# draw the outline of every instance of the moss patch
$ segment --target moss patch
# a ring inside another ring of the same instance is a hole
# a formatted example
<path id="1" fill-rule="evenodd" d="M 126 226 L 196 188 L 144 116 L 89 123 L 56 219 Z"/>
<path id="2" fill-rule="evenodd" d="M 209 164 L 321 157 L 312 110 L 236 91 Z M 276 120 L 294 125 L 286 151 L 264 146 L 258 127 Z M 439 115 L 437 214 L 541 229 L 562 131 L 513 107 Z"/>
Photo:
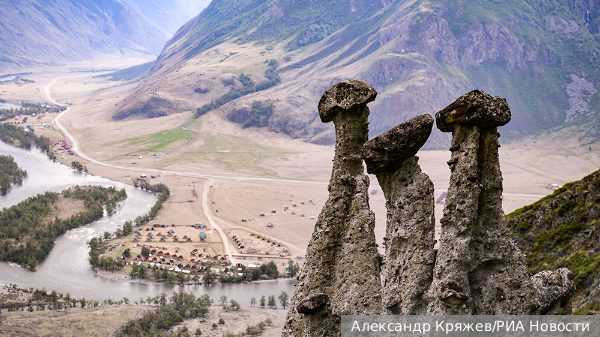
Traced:
<path id="1" fill-rule="evenodd" d="M 191 143 L 195 136 L 195 132 L 187 130 L 182 130 L 178 129 L 176 130 L 166 131 L 147 136 L 131 139 L 126 145 L 148 144 L 149 145 L 154 144 L 154 145 L 144 150 L 148 151 L 156 151 L 166 147 L 175 142 L 182 140 L 187 140 L 188 144 Z"/>

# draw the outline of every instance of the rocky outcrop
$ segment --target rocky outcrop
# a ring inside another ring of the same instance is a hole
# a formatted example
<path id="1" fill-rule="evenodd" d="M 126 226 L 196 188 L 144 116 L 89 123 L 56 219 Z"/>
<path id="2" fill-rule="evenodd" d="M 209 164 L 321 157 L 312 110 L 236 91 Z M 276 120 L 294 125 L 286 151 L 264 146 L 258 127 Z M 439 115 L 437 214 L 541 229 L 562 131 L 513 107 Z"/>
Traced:
<path id="1" fill-rule="evenodd" d="M 507 215 L 507 219 L 511 235 L 520 249 L 522 249 L 529 259 L 528 266 L 534 271 L 547 269 L 554 265 L 568 267 L 573 273 L 576 286 L 576 294 L 568 301 L 562 301 L 560 306 L 547 309 L 553 313 L 569 313 L 571 306 L 574 314 L 597 314 L 600 307 L 600 272 L 596 266 L 600 264 L 600 251 L 598 244 L 600 236 L 600 169 L 578 181 L 567 183 L 553 193 L 534 203 L 519 209 Z M 553 278 L 558 279 L 554 272 L 547 271 Z"/>
<path id="2" fill-rule="evenodd" d="M 416 153 L 426 142 L 432 131 L 433 118 L 427 114 L 412 118 L 367 142 L 369 109 L 365 105 L 375 99 L 376 91 L 366 81 L 341 81 L 325 92 L 319 103 L 319 115 L 322 122 L 334 122 L 336 133 L 336 147 L 328 199 L 320 215 L 307 251 L 307 259 L 299 278 L 282 336 L 335 336 L 340 334 L 341 315 L 502 315 L 561 314 L 569 312 L 567 304 L 575 289 L 572 272 L 565 268 L 542 272 L 530 277 L 524 255 L 508 235 L 508 227 L 502 208 L 502 177 L 499 165 L 497 127 L 507 124 L 511 118 L 511 112 L 505 99 L 474 90 L 464 95 L 435 115 L 438 129 L 443 132 L 452 132 L 451 180 L 445 205 L 439 249 L 435 252 L 433 183 L 420 169 Z M 387 219 L 384 241 L 386 253 L 382 269 L 374 238 L 374 214 L 369 210 L 367 189 L 369 182 L 363 171 L 362 158 L 366 163 L 368 172 L 376 175 L 386 199 Z"/>
<path id="3" fill-rule="evenodd" d="M 387 216 L 386 233 L 384 240 L 386 251 L 386 260 L 382 270 L 383 300 L 384 309 L 386 314 L 426 315 L 428 303 L 424 297 L 432 281 L 435 257 L 434 246 L 435 223 L 434 218 L 434 187 L 429 177 L 421 171 L 416 154 L 430 135 L 434 119 L 429 115 L 421 115 L 397 126 L 366 143 L 363 149 L 363 156 L 366 163 L 368 172 L 376 175 L 386 199 Z"/>
<path id="4" fill-rule="evenodd" d="M 181 112 L 190 109 L 190 106 L 186 103 L 182 101 L 175 101 L 155 96 L 153 96 L 145 102 L 135 102 L 119 110 L 116 114 L 112 116 L 112 119 L 116 121 L 126 119 L 126 118 L 142 116 L 148 118 L 156 118 L 169 115 L 169 114 Z"/>
<path id="5" fill-rule="evenodd" d="M 328 188 L 329 197 L 317 221 L 306 255 L 307 259 L 298 280 L 282 336 L 331 336 L 340 335 L 341 315 L 376 315 L 381 313 L 380 257 L 378 253 L 374 234 L 375 218 L 369 207 L 368 200 L 369 179 L 364 173 L 361 153 L 362 147 L 368 138 L 368 121 L 369 110 L 366 104 L 374 100 L 377 92 L 366 82 L 352 80 L 338 83 L 324 93 L 319 103 L 319 114 L 322 122 L 334 121 L 336 132 L 336 146 L 332 174 Z"/>
<path id="6" fill-rule="evenodd" d="M 566 92 L 569 97 L 569 110 L 567 110 L 565 120 L 567 121 L 572 119 L 581 114 L 590 113 L 590 107 L 589 102 L 593 96 L 597 93 L 597 89 L 594 87 L 594 83 L 588 81 L 584 78 L 581 78 L 573 74 L 571 74 L 572 83 L 567 84 Z"/>
<path id="7" fill-rule="evenodd" d="M 430 299 L 428 314 L 439 315 L 474 314 L 483 315 L 544 313 L 546 309 L 574 290 L 572 276 L 568 270 L 559 270 L 561 282 L 555 282 L 550 275 L 535 275 L 534 281 L 530 280 L 524 256 L 507 234 L 507 224 L 501 207 L 502 181 L 498 156 L 498 137 L 497 126 L 504 125 L 510 120 L 511 114 L 505 99 L 488 95 L 481 91 L 475 90 L 460 97 L 453 103 L 436 114 L 436 122 L 441 131 L 453 131 L 452 158 L 448 163 L 451 170 L 451 177 L 442 220 L 442 234 L 436 260 L 433 282 L 428 294 Z M 539 286 L 552 284 L 552 289 Z"/>
<path id="8" fill-rule="evenodd" d="M 536 315 L 547 314 L 555 315 L 566 314 L 570 314 L 570 309 L 567 313 L 563 307 L 568 307 L 568 302 L 575 292 L 575 287 L 573 281 L 573 274 L 568 268 L 561 268 L 555 271 L 543 271 L 531 277 L 532 284 L 536 292 L 536 296 L 532 299 L 536 309 L 531 313 Z"/>

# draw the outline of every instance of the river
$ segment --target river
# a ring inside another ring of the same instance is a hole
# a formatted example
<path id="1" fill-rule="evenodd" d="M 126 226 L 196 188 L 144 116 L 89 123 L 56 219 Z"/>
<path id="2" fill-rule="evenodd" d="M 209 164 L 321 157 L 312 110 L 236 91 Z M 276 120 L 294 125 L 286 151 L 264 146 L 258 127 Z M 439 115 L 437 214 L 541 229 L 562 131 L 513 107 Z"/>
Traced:
<path id="1" fill-rule="evenodd" d="M 65 166 L 51 161 L 40 151 L 36 149 L 29 151 L 13 147 L 0 141 L 0 154 L 13 156 L 20 167 L 28 172 L 29 177 L 24 180 L 23 185 L 14 187 L 6 196 L 0 196 L 0 208 L 8 207 L 36 194 L 51 191 L 58 192 L 75 185 L 92 185 L 113 186 L 126 189 L 128 198 L 121 202 L 122 207 L 118 212 L 87 225 L 69 231 L 56 239 L 54 248 L 44 262 L 37 267 L 37 271 L 31 272 L 13 263 L 0 262 L 0 283 L 15 283 L 22 287 L 44 288 L 77 297 L 98 300 L 110 299 L 117 300 L 126 297 L 133 301 L 143 298 L 152 297 L 164 292 L 170 295 L 173 291 L 178 291 L 181 286 L 162 283 L 154 283 L 115 281 L 96 276 L 87 259 L 89 250 L 86 243 L 93 237 L 101 236 L 105 231 L 113 232 L 127 220 L 133 220 L 137 216 L 147 213 L 156 200 L 155 195 L 125 184 L 100 177 L 76 172 Z M 262 295 L 279 295 L 283 290 L 291 296 L 294 290 L 294 281 L 286 279 L 257 283 L 245 283 L 183 286 L 184 290 L 198 295 L 207 294 L 217 302 L 221 295 L 225 295 L 230 299 L 234 299 L 243 305 L 249 306 L 251 297 L 256 297 L 258 301 Z"/>
<path id="2" fill-rule="evenodd" d="M 18 109 L 23 108 L 19 105 L 18 105 L 10 103 L 0 103 L 0 109 Z"/>

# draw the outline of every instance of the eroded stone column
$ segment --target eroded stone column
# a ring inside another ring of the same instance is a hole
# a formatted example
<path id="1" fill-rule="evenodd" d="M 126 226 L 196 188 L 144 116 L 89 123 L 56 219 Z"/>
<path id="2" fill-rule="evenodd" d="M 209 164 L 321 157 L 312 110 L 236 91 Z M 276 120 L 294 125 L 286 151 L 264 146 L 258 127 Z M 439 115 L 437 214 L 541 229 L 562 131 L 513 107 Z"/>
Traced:
<path id="1" fill-rule="evenodd" d="M 328 186 L 329 197 L 317 221 L 306 255 L 306 261 L 299 277 L 283 331 L 283 336 L 333 336 L 340 335 L 341 315 L 376 315 L 381 313 L 381 297 L 380 260 L 374 234 L 375 218 L 369 207 L 368 200 L 369 179 L 364 173 L 361 153 L 362 147 L 368 138 L 368 120 L 369 110 L 366 104 L 374 100 L 377 92 L 366 82 L 355 80 L 339 82 L 324 93 L 319 103 L 319 114 L 323 123 L 334 121 L 336 132 L 336 147 L 331 179 Z"/>
<path id="2" fill-rule="evenodd" d="M 511 117 L 510 110 L 505 99 L 476 90 L 460 97 L 453 103 L 436 114 L 436 122 L 439 129 L 445 132 L 453 131 L 450 162 L 451 177 L 442 220 L 442 233 L 434 271 L 434 278 L 429 294 L 430 301 L 428 313 L 438 315 L 474 314 L 483 315 L 544 313 L 540 299 L 545 298 L 545 307 L 567 295 L 574 287 L 568 276 L 568 270 L 559 270 L 560 279 L 564 281 L 559 288 L 551 286 L 552 292 L 535 286 L 530 278 L 523 254 L 507 235 L 507 228 L 502 207 L 502 179 L 498 156 L 499 145 L 497 127 L 508 123 Z M 548 284 L 546 275 L 540 275 L 537 283 Z"/>
<path id="3" fill-rule="evenodd" d="M 363 157 L 367 165 L 368 173 L 375 174 L 386 198 L 387 218 L 385 242 L 386 254 L 385 263 L 382 269 L 383 297 L 384 312 L 388 314 L 423 315 L 427 313 L 428 302 L 423 298 L 432 283 L 435 254 L 433 247 L 435 234 L 434 205 L 434 187 L 429 177 L 421 171 L 416 154 L 426 141 L 432 131 L 433 119 L 430 115 L 421 115 L 400 124 L 366 143 L 363 148 Z"/>

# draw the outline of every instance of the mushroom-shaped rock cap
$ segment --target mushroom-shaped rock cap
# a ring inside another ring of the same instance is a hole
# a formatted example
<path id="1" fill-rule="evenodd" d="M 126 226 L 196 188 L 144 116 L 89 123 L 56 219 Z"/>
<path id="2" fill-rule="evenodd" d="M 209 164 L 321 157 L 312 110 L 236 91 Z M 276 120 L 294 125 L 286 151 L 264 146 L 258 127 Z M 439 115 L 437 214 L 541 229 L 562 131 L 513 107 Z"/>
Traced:
<path id="1" fill-rule="evenodd" d="M 364 105 L 376 99 L 377 92 L 369 83 L 358 80 L 347 80 L 336 84 L 326 91 L 321 98 L 318 107 L 321 121 L 325 123 L 332 121 L 333 119 L 339 112 L 352 110 L 359 106 Z"/>
<path id="2" fill-rule="evenodd" d="M 424 114 L 413 118 L 370 140 L 364 145 L 362 151 L 363 157 L 367 165 L 367 171 L 372 174 L 390 171 L 394 171 L 401 167 L 404 161 L 412 156 L 414 156 L 427 140 L 432 130 L 434 119 L 428 114 Z"/>
<path id="3" fill-rule="evenodd" d="M 436 113 L 436 122 L 438 129 L 444 132 L 451 132 L 456 124 L 471 126 L 477 126 L 480 128 L 491 128 L 505 125 L 510 121 L 511 117 L 510 109 L 507 103 L 506 99 L 496 96 L 491 96 L 480 90 L 474 90 L 462 96 L 461 96 L 454 102 L 442 110 Z"/>

